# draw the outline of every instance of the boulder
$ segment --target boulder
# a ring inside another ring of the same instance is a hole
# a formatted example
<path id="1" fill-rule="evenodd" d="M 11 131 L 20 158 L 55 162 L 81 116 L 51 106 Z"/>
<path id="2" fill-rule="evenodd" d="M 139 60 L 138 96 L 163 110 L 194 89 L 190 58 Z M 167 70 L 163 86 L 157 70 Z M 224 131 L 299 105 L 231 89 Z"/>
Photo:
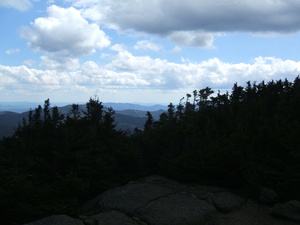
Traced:
<path id="1" fill-rule="evenodd" d="M 105 225 L 107 224 L 124 225 L 205 225 L 214 224 L 216 218 L 217 210 L 228 212 L 233 210 L 244 204 L 245 200 L 233 194 L 222 188 L 199 185 L 185 185 L 160 176 L 151 176 L 137 181 L 129 182 L 128 184 L 114 188 L 103 193 L 97 197 L 87 202 L 83 207 L 84 211 L 79 221 L 64 215 L 48 217 L 36 222 L 30 223 L 29 225 L 47 224 L 74 225 Z"/>
<path id="2" fill-rule="evenodd" d="M 213 200 L 216 196 L 217 193 L 224 192 L 226 191 L 226 189 L 217 187 L 201 185 L 193 185 L 191 186 L 187 186 L 187 187 L 183 189 L 186 193 L 188 193 L 197 197 L 198 199 L 207 201 L 213 204 L 214 204 Z"/>
<path id="3" fill-rule="evenodd" d="M 289 219 L 294 221 L 300 223 L 300 202 L 295 200 L 280 204 L 276 204 L 273 209 L 272 213 L 273 215 Z"/>
<path id="4" fill-rule="evenodd" d="M 246 201 L 246 200 L 229 192 L 219 192 L 221 193 L 216 193 L 212 200 L 216 208 L 224 212 L 229 212 L 240 207 L 247 202 Z"/>
<path id="5" fill-rule="evenodd" d="M 153 175 L 148 177 L 147 177 L 138 182 L 136 181 L 132 181 L 125 185 L 117 187 L 113 189 L 107 191 L 93 199 L 85 203 L 82 208 L 83 212 L 91 214 L 95 214 L 101 212 L 100 208 L 101 209 L 113 209 L 117 205 L 116 209 L 125 207 L 123 205 L 133 204 L 133 209 L 129 211 L 133 211 L 140 206 L 144 204 L 150 200 L 174 191 L 181 189 L 184 186 L 177 182 L 161 176 Z M 138 203 L 134 200 L 137 198 Z M 126 201 L 131 198 L 130 202 Z M 147 191 L 151 190 L 151 192 Z"/>
<path id="6" fill-rule="evenodd" d="M 260 203 L 268 205 L 266 204 L 269 204 L 274 203 L 277 197 L 277 193 L 271 189 L 263 187 L 260 192 L 259 199 Z"/>
<path id="7" fill-rule="evenodd" d="M 110 211 L 108 212 L 103 212 L 97 215 L 91 216 L 92 217 L 89 219 L 93 219 L 98 222 L 95 224 L 104 225 L 146 225 L 146 224 L 140 221 L 136 217 L 136 219 L 128 217 L 128 216 L 120 212 L 116 211 Z"/>
<path id="8" fill-rule="evenodd" d="M 206 201 L 200 200 L 198 198 L 181 193 L 176 193 L 174 194 L 168 195 L 155 200 L 146 205 L 138 210 L 137 215 L 140 218 L 148 224 L 155 225 L 184 225 L 209 224 L 214 218 L 216 212 L 216 208 L 210 203 Z"/>
<path id="9" fill-rule="evenodd" d="M 214 194 L 209 192 L 210 188 L 204 188 L 199 186 L 190 187 L 160 176 L 151 176 L 141 180 L 138 182 L 131 182 L 125 185 L 107 191 L 102 194 L 93 200 L 86 204 L 85 208 L 91 208 L 93 206 L 103 213 L 98 214 L 97 218 L 113 213 L 119 215 L 114 218 L 124 219 L 129 224 L 139 224 L 143 221 L 150 225 L 158 225 L 162 224 L 166 225 L 171 224 L 205 224 L 213 220 L 213 216 L 217 211 L 211 200 Z M 139 218 L 141 221 L 134 220 L 131 218 Z M 90 218 L 96 219 L 95 215 Z M 218 189 L 214 189 L 212 192 L 216 191 Z"/>
<path id="10" fill-rule="evenodd" d="M 129 214 L 134 214 L 136 210 L 144 206 L 150 202 L 161 197 L 174 193 L 182 188 L 179 184 L 175 186 L 175 182 L 168 183 L 168 180 L 162 177 L 158 183 L 158 181 L 154 182 L 149 178 L 147 179 L 151 181 L 135 182 L 131 182 L 126 185 L 109 190 L 105 192 L 97 198 L 98 202 L 97 208 L 102 211 L 113 210 L 117 210 Z"/>
<path id="11" fill-rule="evenodd" d="M 24 225 L 84 225 L 84 223 L 80 220 L 72 218 L 66 215 L 55 215 L 47 217 L 46 217 L 40 220 L 26 224 Z"/>
<path id="12" fill-rule="evenodd" d="M 95 219 L 91 218 L 87 218 L 82 220 L 85 225 L 98 225 L 98 221 Z"/>

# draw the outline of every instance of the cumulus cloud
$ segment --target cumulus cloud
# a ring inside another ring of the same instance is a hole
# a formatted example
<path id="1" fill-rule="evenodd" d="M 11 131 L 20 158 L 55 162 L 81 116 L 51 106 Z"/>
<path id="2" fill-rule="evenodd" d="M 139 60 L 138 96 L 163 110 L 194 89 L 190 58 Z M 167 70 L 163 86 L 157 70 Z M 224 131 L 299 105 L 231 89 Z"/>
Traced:
<path id="1" fill-rule="evenodd" d="M 32 60 L 28 59 L 30 60 L 26 60 L 22 63 L 24 64 L 31 67 L 32 66 L 36 64 L 37 62 L 34 60 Z"/>
<path id="2" fill-rule="evenodd" d="M 155 34 L 165 37 L 171 36 L 171 40 L 179 44 L 191 46 L 191 45 L 207 47 L 213 41 L 212 34 L 222 32 L 243 32 L 264 34 L 275 33 L 283 33 L 298 32 L 300 29 L 300 1 L 290 0 L 245 0 L 241 1 L 233 0 L 220 0 L 216 1 L 198 0 L 155 0 L 151 1 L 131 0 L 124 1 L 120 0 L 86 1 L 78 0 L 73 2 L 74 6 L 81 8 L 85 17 L 112 28 L 124 30 L 134 30 L 140 32 Z M 177 36 L 186 36 L 184 41 Z"/>
<path id="3" fill-rule="evenodd" d="M 20 52 L 20 49 L 14 48 L 13 49 L 9 49 L 4 52 L 9 55 L 11 54 L 14 54 Z"/>
<path id="4" fill-rule="evenodd" d="M 29 90 L 33 92 L 39 91 L 43 91 L 46 89 L 57 89 L 59 83 L 58 81 L 60 76 L 54 71 L 43 71 L 34 69 L 30 69 L 25 66 L 14 67 L 4 66 L 0 65 L 0 73 L 2 89 L 3 87 L 7 90 L 13 89 L 16 90 Z"/>
<path id="5" fill-rule="evenodd" d="M 78 69 L 80 65 L 79 60 L 78 58 L 70 57 L 65 57 L 64 55 L 54 54 L 47 54 L 50 56 L 41 56 L 41 61 L 40 66 L 45 67 L 49 69 L 66 70 L 74 70 Z"/>
<path id="6" fill-rule="evenodd" d="M 291 77 L 292 79 L 300 73 L 300 62 L 296 62 L 291 60 L 283 60 L 271 57 L 259 57 L 254 60 L 252 64 L 241 63 L 233 64 L 223 62 L 217 58 L 213 58 L 199 63 L 193 63 L 189 62 L 180 64 L 171 62 L 157 58 L 157 60 L 147 56 L 134 56 L 130 53 L 126 51 L 124 52 L 120 52 L 115 57 L 110 64 L 106 65 L 107 69 L 115 71 L 124 71 L 137 74 L 138 77 L 148 82 L 148 87 L 166 89 L 171 90 L 183 88 L 201 88 L 207 86 L 218 89 L 228 89 L 236 82 L 243 84 L 249 80 L 254 81 L 283 79 L 286 77 Z"/>
<path id="7" fill-rule="evenodd" d="M 111 47 L 110 49 L 114 51 L 120 52 L 125 51 L 125 46 L 121 44 L 116 44 L 112 46 Z"/>
<path id="8" fill-rule="evenodd" d="M 201 32 L 195 31 L 175 31 L 177 32 L 173 32 L 167 36 L 170 40 L 182 46 L 187 46 L 204 47 L 208 48 L 213 46 L 212 45 L 214 40 L 214 38 L 213 34 L 200 31 Z"/>
<path id="9" fill-rule="evenodd" d="M 13 67 L 0 65 L 0 89 L 5 92 L 10 90 L 34 93 L 39 92 L 43 93 L 49 91 L 62 94 L 63 96 L 66 90 L 76 90 L 80 93 L 84 90 L 95 90 L 99 89 L 111 91 L 112 90 L 127 90 L 133 93 L 136 89 L 143 90 L 149 90 L 164 91 L 168 93 L 172 93 L 179 90 L 186 90 L 185 93 L 208 86 L 214 89 L 231 89 L 235 81 L 242 85 L 249 81 L 255 81 L 259 82 L 263 80 L 267 81 L 287 78 L 292 81 L 300 72 L 300 62 L 270 57 L 260 57 L 256 58 L 250 63 L 241 63 L 231 64 L 215 58 L 197 63 L 193 63 L 187 60 L 182 63 L 174 63 L 158 58 L 152 58 L 148 56 L 135 56 L 127 51 L 117 53 L 109 64 L 101 66 L 91 61 L 84 63 L 75 71 L 41 70 L 26 67 L 26 66 Z"/>
<path id="10" fill-rule="evenodd" d="M 3 7 L 12 8 L 16 9 L 20 11 L 25 11 L 29 9 L 29 8 L 33 6 L 32 5 L 30 1 L 28 0 L 0 0 L 0 7 Z"/>
<path id="11" fill-rule="evenodd" d="M 230 31 L 245 31 L 254 32 L 271 30 L 277 32 L 298 31 L 300 27 L 299 23 L 300 17 L 298 14 L 300 7 L 300 2 L 292 0 L 278 0 L 274 1 L 266 0 L 246 0 L 242 1 L 230 0 L 211 1 L 203 0 L 188 0 L 184 1 L 178 0 L 158 0 L 145 2 L 138 0 L 127 0 L 125 3 L 121 0 L 115 0 L 113 4 L 108 0 L 96 4 L 94 7 L 98 7 L 94 13 L 101 15 L 101 17 L 109 22 L 114 23 L 124 29 L 134 29 L 154 33 L 166 33 L 181 30 L 203 30 L 211 32 Z"/>
<path id="12" fill-rule="evenodd" d="M 148 40 L 141 40 L 143 41 L 138 41 L 134 47 L 137 50 L 144 50 L 159 51 L 163 48 L 162 46 L 152 42 Z"/>
<path id="13" fill-rule="evenodd" d="M 30 47 L 35 50 L 45 52 L 47 55 L 44 61 L 48 58 L 59 63 L 62 58 L 69 58 L 69 62 L 74 62 L 79 57 L 85 55 L 94 53 L 98 49 L 110 46 L 110 40 L 102 30 L 100 30 L 99 26 L 93 23 L 91 25 L 86 19 L 82 17 L 80 12 L 74 8 L 61 8 L 55 5 L 53 5 L 47 8 L 48 17 L 42 17 L 35 19 L 35 21 L 31 23 L 31 27 L 24 27 L 21 31 L 22 36 L 27 39 Z M 53 69 L 53 66 L 49 67 Z"/>
<path id="14" fill-rule="evenodd" d="M 177 53 L 181 51 L 182 49 L 178 46 L 176 45 L 172 50 L 172 52 Z"/>
<path id="15" fill-rule="evenodd" d="M 109 87 L 114 86 L 115 88 L 119 87 L 120 88 L 125 88 L 123 87 L 131 88 L 146 86 L 150 83 L 149 82 L 143 79 L 136 74 L 132 72 L 122 71 L 114 71 L 106 69 L 105 69 L 101 67 L 95 63 L 90 61 L 83 64 L 81 68 L 81 75 L 82 75 L 88 78 L 87 82 L 92 85 L 99 85 L 105 87 Z"/>

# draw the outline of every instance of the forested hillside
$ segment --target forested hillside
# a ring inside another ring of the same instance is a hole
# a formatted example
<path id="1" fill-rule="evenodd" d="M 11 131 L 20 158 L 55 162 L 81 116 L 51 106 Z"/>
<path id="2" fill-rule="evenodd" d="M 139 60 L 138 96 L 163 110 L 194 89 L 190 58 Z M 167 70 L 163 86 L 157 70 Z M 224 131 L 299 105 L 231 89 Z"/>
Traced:
<path id="1" fill-rule="evenodd" d="M 298 76 L 294 82 L 284 81 L 254 83 L 248 82 L 245 87 L 234 84 L 231 94 L 223 94 L 217 93 L 214 97 L 211 88 L 205 88 L 187 95 L 176 108 L 170 103 L 168 112 L 161 115 L 160 121 L 154 122 L 148 119 L 147 128 L 137 139 L 141 142 L 144 157 L 147 159 L 148 168 L 153 168 L 152 173 L 161 173 L 184 181 L 204 183 L 233 187 L 246 187 L 254 191 L 259 191 L 262 186 L 271 187 L 281 192 L 281 196 L 299 198 L 300 178 L 300 122 L 299 118 L 300 112 L 300 80 Z"/>
<path id="2" fill-rule="evenodd" d="M 8 224 L 28 221 L 55 213 L 66 213 L 72 215 L 80 213 L 79 204 L 110 188 L 146 175 L 158 174 L 174 178 L 181 181 L 227 187 L 246 192 L 255 196 L 263 186 L 277 190 L 281 199 L 300 199 L 299 189 L 300 185 L 300 78 L 298 77 L 292 82 L 284 80 L 256 83 L 248 82 L 245 87 L 234 84 L 231 93 L 215 93 L 208 87 L 187 95 L 181 99 L 178 105 L 170 104 L 166 113 L 162 113 L 157 122 L 148 111 L 148 117 L 143 130 L 136 129 L 133 135 L 115 129 L 113 108 L 105 110 L 97 97 L 91 98 L 86 104 L 86 112 L 81 112 L 76 104 L 72 105 L 70 112 L 65 115 L 60 113 L 57 107 L 50 108 L 50 101 L 46 100 L 43 106 L 39 106 L 24 119 L 13 136 L 2 140 L 0 144 L 0 180 L 1 218 Z"/>
<path id="3" fill-rule="evenodd" d="M 156 105 L 146 106 L 134 104 L 118 103 L 103 103 L 103 110 L 107 110 L 111 105 L 115 106 L 117 109 L 116 111 L 114 107 L 115 112 L 114 116 L 114 120 L 117 130 L 121 130 L 131 132 L 136 128 L 143 129 L 146 118 L 146 112 L 150 111 L 154 118 L 157 120 L 162 112 L 164 112 L 167 107 L 163 105 Z M 18 126 L 18 123 L 21 122 L 24 117 L 26 118 L 28 117 L 29 109 L 26 111 L 24 107 L 22 113 L 18 113 L 11 111 L 0 111 L 0 138 L 12 136 Z M 63 114 L 67 114 L 72 109 L 72 105 L 66 105 L 61 107 L 58 107 L 58 111 Z M 82 105 L 78 105 L 80 112 L 85 111 L 85 105 L 81 104 Z M 10 108 L 3 108 L 7 106 L 2 104 L 2 108 L 6 109 Z M 52 107 L 48 108 L 51 112 Z M 123 109 L 127 107 L 133 107 L 131 108 Z M 1 108 L 1 102 L 0 104 L 0 110 Z"/>

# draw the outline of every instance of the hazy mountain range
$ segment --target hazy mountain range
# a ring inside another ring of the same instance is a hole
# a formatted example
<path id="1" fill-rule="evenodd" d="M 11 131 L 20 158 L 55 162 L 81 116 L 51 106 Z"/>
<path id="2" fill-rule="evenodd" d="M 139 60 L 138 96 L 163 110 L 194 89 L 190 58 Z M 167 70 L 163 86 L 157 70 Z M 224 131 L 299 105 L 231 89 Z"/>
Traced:
<path id="1" fill-rule="evenodd" d="M 146 113 L 147 111 L 151 112 L 153 118 L 157 120 L 160 114 L 164 112 L 168 107 L 164 105 L 146 105 L 127 103 L 103 103 L 105 109 L 108 107 L 112 107 L 115 111 L 115 119 L 116 129 L 127 130 L 133 131 L 136 127 L 140 129 L 143 129 L 146 118 L 147 120 Z M 19 122 L 21 122 L 23 118 L 28 118 L 28 113 L 30 109 L 34 110 L 38 105 L 37 103 L 24 103 L 20 102 L 18 103 L 0 102 L 0 138 L 7 136 L 11 136 L 14 132 L 17 127 Z M 53 106 L 58 106 L 60 112 L 66 115 L 72 108 L 71 104 L 63 105 L 65 103 L 58 103 L 54 104 L 52 103 Z M 79 105 L 81 110 L 85 111 L 85 103 Z"/>

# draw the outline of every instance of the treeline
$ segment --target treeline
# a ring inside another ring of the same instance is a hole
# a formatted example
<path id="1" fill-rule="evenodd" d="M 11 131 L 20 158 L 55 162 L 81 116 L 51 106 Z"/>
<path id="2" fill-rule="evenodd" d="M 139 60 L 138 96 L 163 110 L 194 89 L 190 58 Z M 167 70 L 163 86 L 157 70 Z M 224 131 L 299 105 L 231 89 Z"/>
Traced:
<path id="1" fill-rule="evenodd" d="M 20 124 L 13 137 L 7 138 L 0 142 L 0 219 L 12 222 L 31 220 L 52 214 L 59 214 L 63 213 L 72 214 L 78 213 L 80 204 L 108 189 L 140 176 L 141 154 L 125 132 L 114 130 L 114 110 L 110 107 L 106 112 L 98 97 L 93 97 L 86 104 L 86 109 L 83 113 L 76 104 L 72 104 L 72 110 L 66 115 L 61 114 L 56 107 L 51 108 L 49 99 L 45 101 L 44 106 L 39 106 L 34 110 L 29 112 L 29 116 Z"/>
<path id="2" fill-rule="evenodd" d="M 114 123 L 114 110 L 110 107 L 106 112 L 97 96 L 92 98 L 86 103 L 86 111 L 80 111 L 77 104 L 72 105 L 72 110 L 66 115 L 61 114 L 56 107 L 50 107 L 50 100 L 46 100 L 43 107 L 39 106 L 20 124 L 13 137 L 6 138 L 0 142 L 0 193 L 1 219 L 12 222 L 25 221 L 51 214 L 59 213 L 76 214 L 80 212 L 80 204 L 108 189 L 149 174 L 160 174 L 182 181 L 203 184 L 215 185 L 244 190 L 250 190 L 255 194 L 263 187 L 269 187 L 278 192 L 283 199 L 300 199 L 299 189 L 300 185 L 300 78 L 298 77 L 292 82 L 284 80 L 256 83 L 247 82 L 245 87 L 234 84 L 231 93 L 215 93 L 208 87 L 192 93 L 181 99 L 178 105 L 169 104 L 167 113 L 162 114 L 157 122 L 148 111 L 144 130 L 136 130 L 134 134 L 116 130 Z"/>
<path id="3" fill-rule="evenodd" d="M 145 131 L 139 135 L 137 139 L 142 147 L 143 155 L 147 160 L 148 168 L 154 165 L 152 172 L 164 174 L 183 181 L 202 183 L 225 186 L 235 188 L 246 188 L 256 193 L 263 187 L 270 187 L 279 192 L 283 198 L 300 198 L 299 190 L 300 186 L 300 81 L 298 76 L 292 83 L 287 80 L 256 83 L 247 82 L 245 87 L 234 84 L 231 94 L 227 93 L 214 95 L 211 88 L 206 88 L 186 95 L 175 109 L 174 104 L 169 105 L 168 112 L 161 115 L 160 120 L 155 122 L 149 116 L 145 127 Z"/>

